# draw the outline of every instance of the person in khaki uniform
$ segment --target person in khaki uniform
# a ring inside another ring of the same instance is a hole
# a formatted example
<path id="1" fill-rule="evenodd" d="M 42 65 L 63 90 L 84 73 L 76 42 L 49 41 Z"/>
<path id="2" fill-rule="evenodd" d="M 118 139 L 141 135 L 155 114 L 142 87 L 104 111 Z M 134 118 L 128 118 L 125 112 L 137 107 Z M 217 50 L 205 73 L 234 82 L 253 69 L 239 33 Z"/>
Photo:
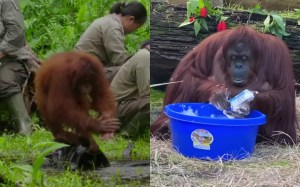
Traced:
<path id="1" fill-rule="evenodd" d="M 150 45 L 148 41 L 143 44 L 141 49 L 126 62 L 120 69 L 112 81 L 111 87 L 115 95 L 116 100 L 118 105 L 118 117 L 121 123 L 121 134 L 125 134 L 131 137 L 135 137 L 142 130 L 146 127 L 149 127 L 150 121 L 150 104 L 149 100 L 150 92 Z"/>
<path id="2" fill-rule="evenodd" d="M 30 55 L 30 51 L 25 47 L 26 43 L 25 38 L 25 33 L 23 27 L 24 20 L 20 11 L 17 0 L 0 0 L 0 101 L 5 103 L 9 110 L 14 122 L 18 128 L 19 134 L 24 135 L 28 135 L 31 131 L 31 120 L 27 112 L 24 102 L 22 92 L 22 86 L 26 80 L 29 74 L 29 67 L 28 60 L 31 56 Z"/>
<path id="3" fill-rule="evenodd" d="M 82 35 L 79 40 L 75 47 L 75 50 L 84 51 L 92 54 L 98 57 L 101 61 L 105 67 L 106 76 L 110 83 L 112 79 L 122 64 L 124 64 L 128 56 L 125 49 L 124 45 L 125 35 L 133 32 L 140 27 L 146 22 L 147 16 L 147 12 L 145 7 L 141 3 L 137 2 L 131 2 L 127 4 L 125 3 L 117 3 L 110 9 L 110 14 L 101 18 L 95 20 Z"/>

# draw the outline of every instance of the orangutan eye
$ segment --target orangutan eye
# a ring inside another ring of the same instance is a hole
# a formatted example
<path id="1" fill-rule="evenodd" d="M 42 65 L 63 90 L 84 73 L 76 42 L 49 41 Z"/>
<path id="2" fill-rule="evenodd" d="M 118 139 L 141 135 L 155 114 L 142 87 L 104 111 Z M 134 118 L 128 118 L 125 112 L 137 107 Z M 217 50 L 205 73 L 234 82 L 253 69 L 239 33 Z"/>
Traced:
<path id="1" fill-rule="evenodd" d="M 242 56 L 242 60 L 247 60 L 249 58 L 246 56 Z"/>
<path id="2" fill-rule="evenodd" d="M 231 58 L 232 60 L 236 60 L 237 57 L 234 55 L 232 55 Z"/>

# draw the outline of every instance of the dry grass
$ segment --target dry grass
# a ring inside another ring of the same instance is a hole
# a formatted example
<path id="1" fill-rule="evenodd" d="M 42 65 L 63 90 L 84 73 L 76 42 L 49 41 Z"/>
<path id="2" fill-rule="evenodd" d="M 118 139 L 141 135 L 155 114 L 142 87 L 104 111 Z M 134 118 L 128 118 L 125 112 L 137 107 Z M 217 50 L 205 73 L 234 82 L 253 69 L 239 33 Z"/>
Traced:
<path id="1" fill-rule="evenodd" d="M 155 139 L 151 139 L 151 163 L 150 167 L 151 175 L 151 186 L 218 186 L 234 186 L 238 187 L 269 186 L 299 186 L 300 182 L 300 149 L 298 145 L 292 148 L 288 146 L 271 146 L 260 144 L 256 145 L 255 151 L 251 157 L 243 160 L 222 162 L 222 160 L 216 161 L 205 161 L 186 158 L 172 150 L 170 141 L 160 141 Z"/>
<path id="2" fill-rule="evenodd" d="M 287 146 L 258 144 L 255 146 L 255 150 L 252 156 L 243 160 L 229 161 L 225 162 L 221 160 L 217 161 L 205 161 L 187 158 L 179 154 L 172 149 L 170 141 L 161 141 L 152 138 L 150 141 L 151 145 L 151 163 L 150 167 L 151 177 L 151 186 L 163 187 L 164 186 L 182 186 L 186 187 L 191 186 L 227 186 L 238 187 L 269 186 L 273 187 L 290 186 L 300 186 L 300 147 L 299 145 L 292 147 Z M 300 98 L 296 98 L 297 117 L 297 121 L 300 121 Z"/>

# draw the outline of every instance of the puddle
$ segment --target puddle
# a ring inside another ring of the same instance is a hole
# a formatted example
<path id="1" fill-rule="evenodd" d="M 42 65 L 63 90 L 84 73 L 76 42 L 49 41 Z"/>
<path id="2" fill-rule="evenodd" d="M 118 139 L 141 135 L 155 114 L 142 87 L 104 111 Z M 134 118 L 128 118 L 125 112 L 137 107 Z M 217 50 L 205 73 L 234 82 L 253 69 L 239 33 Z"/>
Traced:
<path id="1" fill-rule="evenodd" d="M 104 181 L 109 180 L 116 178 L 116 177 L 126 181 L 126 180 L 130 181 L 135 180 L 143 181 L 145 182 L 150 181 L 150 160 L 142 160 L 126 161 L 123 160 L 119 161 L 111 161 L 111 166 L 106 168 L 100 168 L 93 171 L 93 175 L 95 175 L 98 177 L 103 179 Z"/>

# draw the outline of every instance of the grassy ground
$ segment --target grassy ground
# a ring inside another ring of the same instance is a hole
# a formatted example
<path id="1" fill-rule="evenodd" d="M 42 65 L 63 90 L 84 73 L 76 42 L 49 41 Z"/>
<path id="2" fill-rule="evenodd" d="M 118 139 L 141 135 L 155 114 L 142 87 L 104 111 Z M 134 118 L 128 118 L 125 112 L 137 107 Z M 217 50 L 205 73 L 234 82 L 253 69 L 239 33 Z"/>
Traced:
<path id="1" fill-rule="evenodd" d="M 16 183 L 22 184 L 22 186 L 36 186 L 31 184 L 33 178 L 33 173 L 29 168 L 34 162 L 38 156 L 42 154 L 43 150 L 35 146 L 39 143 L 52 141 L 52 137 L 51 133 L 43 128 L 39 128 L 34 131 L 32 135 L 26 137 L 4 134 L 0 137 L 0 186 L 15 186 Z M 59 171 L 43 170 L 41 169 L 37 172 L 44 176 L 43 177 L 44 186 L 86 186 L 90 187 L 99 186 L 103 186 L 103 181 L 100 177 L 95 178 L 92 171 L 90 172 L 83 172 L 66 170 L 64 171 Z M 122 160 L 122 152 L 126 147 L 130 141 L 118 135 L 113 139 L 108 141 L 104 141 L 99 138 L 95 137 L 102 151 L 104 151 L 110 161 L 118 160 Z M 146 130 L 142 136 L 135 141 L 135 145 L 132 151 L 132 160 L 149 160 L 150 149 L 149 140 L 149 130 Z M 140 186 L 144 184 L 144 182 L 137 180 L 124 183 L 124 181 L 116 176 L 115 178 L 105 183 L 105 185 L 114 186 Z M 1 183 L 1 177 L 6 180 L 8 179 L 11 183 L 3 185 Z"/>
<path id="2" fill-rule="evenodd" d="M 150 141 L 151 146 L 150 155 L 151 159 L 150 168 L 151 177 L 150 182 L 151 186 L 159 187 L 166 186 L 216 186 L 220 187 L 227 186 L 234 187 L 273 186 L 277 187 L 286 186 L 300 186 L 300 181 L 299 177 L 300 171 L 300 151 L 299 144 L 293 147 L 276 145 L 272 146 L 260 144 L 255 145 L 255 150 L 252 156 L 243 160 L 224 161 L 220 160 L 216 161 L 205 161 L 187 158 L 179 154 L 173 150 L 170 140 L 162 141 L 151 138 Z M 151 89 L 151 121 L 155 120 L 162 108 L 162 99 L 165 94 Z M 297 113 L 300 113 L 300 99 L 297 97 Z"/>
<path id="3" fill-rule="evenodd" d="M 163 103 L 164 92 L 159 91 L 152 89 L 150 91 L 150 97 L 151 95 L 150 100 L 151 112 L 150 121 L 151 123 L 155 120 L 156 116 L 161 112 Z"/>
<path id="4" fill-rule="evenodd" d="M 153 107 L 162 106 L 164 94 L 164 92 L 159 91 L 152 89 L 150 91 L 151 98 L 150 96 L 150 101 L 151 107 Z"/>

